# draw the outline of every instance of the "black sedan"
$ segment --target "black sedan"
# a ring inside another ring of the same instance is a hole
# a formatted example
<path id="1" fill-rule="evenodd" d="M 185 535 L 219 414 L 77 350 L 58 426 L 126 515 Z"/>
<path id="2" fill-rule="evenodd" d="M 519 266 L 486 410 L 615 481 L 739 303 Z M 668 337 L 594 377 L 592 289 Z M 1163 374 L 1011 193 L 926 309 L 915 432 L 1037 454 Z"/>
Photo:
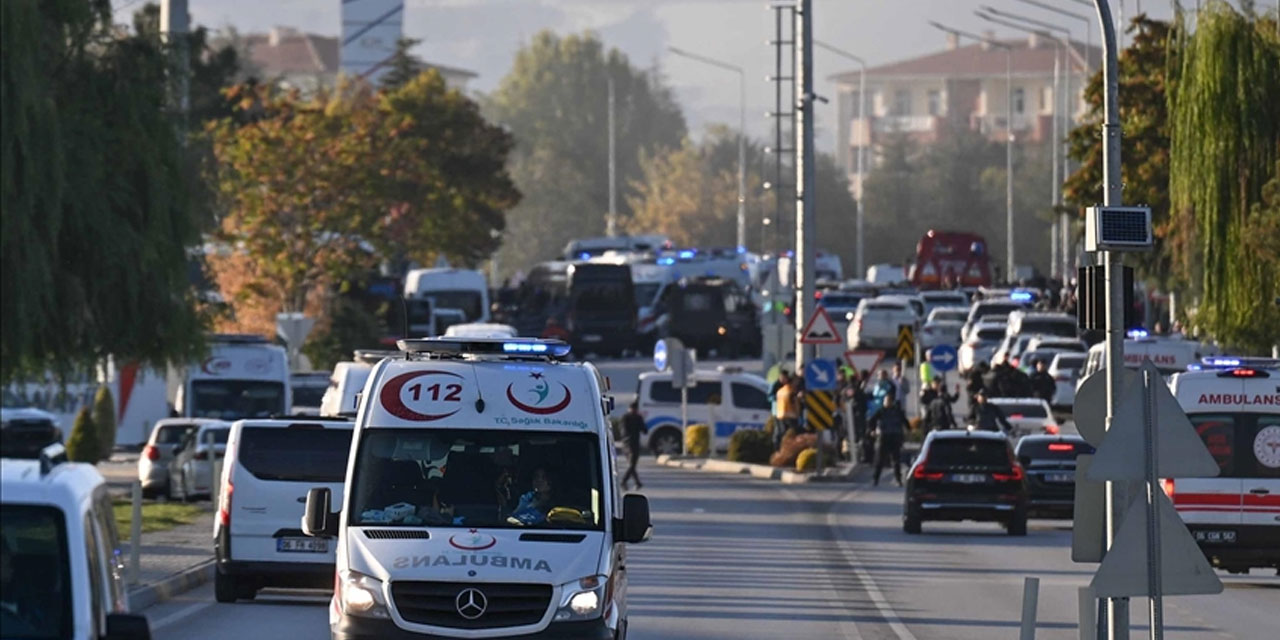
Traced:
<path id="1" fill-rule="evenodd" d="M 1077 435 L 1030 435 L 1019 439 L 1014 453 L 1026 472 L 1029 497 L 1029 510 L 1031 516 L 1072 519 L 1073 513 L 1076 456 L 1094 453 L 1094 448 Z"/>
<path id="2" fill-rule="evenodd" d="M 1001 523 L 1010 535 L 1025 536 L 1027 529 L 1027 489 L 1025 473 L 1021 465 L 1016 461 L 1009 441 L 1003 434 L 968 430 L 933 431 L 926 437 L 919 455 L 908 476 L 904 509 L 903 528 L 906 533 L 919 534 L 925 520 L 948 521 L 989 521 Z"/>

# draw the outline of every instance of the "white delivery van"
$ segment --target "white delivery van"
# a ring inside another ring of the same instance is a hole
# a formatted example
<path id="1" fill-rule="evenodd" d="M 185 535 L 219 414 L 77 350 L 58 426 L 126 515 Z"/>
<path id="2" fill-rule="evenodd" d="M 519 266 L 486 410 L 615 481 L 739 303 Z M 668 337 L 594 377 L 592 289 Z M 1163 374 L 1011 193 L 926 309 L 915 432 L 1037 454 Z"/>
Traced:
<path id="1" fill-rule="evenodd" d="M 174 410 L 178 417 L 205 417 L 224 420 L 281 415 L 287 415 L 292 403 L 290 376 L 285 349 L 255 335 L 219 334 L 210 337 L 210 354 L 198 363 L 189 366 L 177 379 L 178 386 L 174 401 Z"/>
<path id="2" fill-rule="evenodd" d="M 714 424 L 712 444 L 717 451 L 727 450 L 730 437 L 738 429 L 762 429 L 769 416 L 768 384 L 762 377 L 730 367 L 721 367 L 715 370 L 697 370 L 695 387 L 687 389 L 687 408 L 688 424 Z M 683 448 L 684 430 L 681 426 L 681 390 L 672 386 L 672 372 L 649 371 L 639 375 L 637 398 L 648 429 L 642 445 L 655 454 L 679 454 Z"/>
<path id="3" fill-rule="evenodd" d="M 7 638 L 56 638 L 74 640 L 147 640 L 151 637 L 147 617 L 129 613 L 122 557 L 111 500 L 104 479 L 92 465 L 66 462 L 65 449 L 57 443 L 46 448 L 36 460 L 3 459 L 0 463 L 0 566 L 6 574 L 0 609 L 0 636 Z"/>
<path id="4" fill-rule="evenodd" d="M 570 347 L 559 340 L 443 339 L 401 340 L 402 356 L 383 360 L 372 369 L 357 413 L 343 497 L 323 485 L 309 490 L 301 529 L 309 536 L 336 536 L 336 589 L 329 613 L 332 638 L 487 638 L 502 637 L 613 640 L 627 636 L 627 570 L 624 544 L 646 541 L 651 528 L 647 498 L 637 494 L 622 496 L 617 487 L 613 437 L 607 415 L 613 402 L 603 394 L 604 379 L 590 363 L 563 363 Z"/>
<path id="5" fill-rule="evenodd" d="M 1280 360 L 1222 357 L 1204 358 L 1202 369 L 1173 375 L 1170 388 L 1219 466 L 1219 476 L 1210 478 L 1181 478 L 1164 480 L 1164 488 L 1211 564 L 1233 573 L 1246 573 L 1253 567 L 1280 571 Z"/>
<path id="6" fill-rule="evenodd" d="M 340 504 L 342 498 L 353 425 L 349 419 L 297 419 L 240 420 L 231 425 L 219 487 L 218 510 L 213 533 L 216 560 L 215 597 L 219 603 L 254 598 L 258 589 L 266 587 L 333 587 L 335 545 L 332 539 L 304 536 L 298 525 L 307 492 L 314 487 L 326 487 Z"/>
<path id="7" fill-rule="evenodd" d="M 352 361 L 340 362 L 336 364 L 321 402 L 320 415 L 326 417 L 345 415 L 354 416 L 358 406 L 360 396 L 374 364 L 387 357 L 400 355 L 400 351 L 378 350 L 356 350 Z"/>
<path id="8" fill-rule="evenodd" d="M 450 268 L 411 269 L 405 276 L 404 298 L 411 300 L 429 299 L 434 310 L 455 309 L 461 312 L 463 318 L 462 322 L 490 322 L 490 306 L 488 284 L 484 273 L 474 270 Z"/>

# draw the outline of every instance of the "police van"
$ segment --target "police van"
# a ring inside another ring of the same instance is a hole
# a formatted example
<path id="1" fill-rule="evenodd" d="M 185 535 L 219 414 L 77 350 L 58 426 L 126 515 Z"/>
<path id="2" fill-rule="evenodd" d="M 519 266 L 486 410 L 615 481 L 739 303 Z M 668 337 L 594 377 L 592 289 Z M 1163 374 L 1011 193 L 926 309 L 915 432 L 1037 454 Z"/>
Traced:
<path id="1" fill-rule="evenodd" d="M 1195 370 L 1175 375 L 1170 383 L 1174 394 L 1221 469 L 1218 477 L 1165 479 L 1164 488 L 1211 564 L 1233 573 L 1247 573 L 1250 568 L 1280 569 L 1280 360 L 1227 357 L 1209 357 Z"/>
<path id="2" fill-rule="evenodd" d="M 335 591 L 329 612 L 332 638 L 502 638 L 625 639 L 627 628 L 627 580 L 625 543 L 644 542 L 651 532 L 647 498 L 618 491 L 605 380 L 590 363 L 564 363 L 570 346 L 554 339 L 435 339 L 401 340 L 402 354 L 375 364 L 360 398 L 346 473 L 345 494 L 336 499 L 331 488 L 310 488 L 301 527 L 305 535 L 337 537 Z"/>
<path id="3" fill-rule="evenodd" d="M 688 424 L 712 424 L 712 445 L 718 451 L 727 450 L 731 435 L 739 429 L 762 429 L 770 416 L 769 383 L 760 376 L 744 372 L 741 368 L 721 366 L 714 370 L 697 370 L 695 383 L 685 393 Z M 653 371 L 640 374 L 637 392 L 640 413 L 645 419 L 647 430 L 641 446 L 656 454 L 679 454 L 683 448 L 684 430 L 681 426 L 681 390 L 673 385 L 671 371 Z"/>
<path id="4" fill-rule="evenodd" d="M 129 614 L 118 538 L 111 502 L 104 479 L 91 464 L 68 463 L 62 444 L 53 444 L 41 452 L 38 459 L 3 459 L 0 463 L 0 635 L 6 638 L 65 638 L 79 640 L 149 640 L 149 624 L 145 616 Z"/>

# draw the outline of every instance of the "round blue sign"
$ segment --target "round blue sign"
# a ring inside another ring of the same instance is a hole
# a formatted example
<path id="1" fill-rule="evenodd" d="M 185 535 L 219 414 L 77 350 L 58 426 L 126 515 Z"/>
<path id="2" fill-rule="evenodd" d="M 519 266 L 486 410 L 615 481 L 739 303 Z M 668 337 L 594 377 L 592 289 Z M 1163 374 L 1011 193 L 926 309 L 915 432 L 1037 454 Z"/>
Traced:
<path id="1" fill-rule="evenodd" d="M 654 347 L 653 360 L 656 370 L 663 371 L 667 370 L 668 358 L 668 349 L 665 340 L 658 340 Z"/>
<path id="2" fill-rule="evenodd" d="M 958 352 L 955 347 L 948 345 L 939 345 L 930 349 L 928 353 L 928 359 L 930 364 L 939 372 L 947 372 L 955 369 L 958 364 Z"/>

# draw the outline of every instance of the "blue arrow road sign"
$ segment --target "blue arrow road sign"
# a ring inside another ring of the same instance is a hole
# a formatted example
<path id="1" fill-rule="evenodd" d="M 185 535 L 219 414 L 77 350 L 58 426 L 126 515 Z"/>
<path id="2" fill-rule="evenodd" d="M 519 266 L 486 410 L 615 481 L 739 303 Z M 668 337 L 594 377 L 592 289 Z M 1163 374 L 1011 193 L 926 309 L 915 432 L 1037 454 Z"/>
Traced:
<path id="1" fill-rule="evenodd" d="M 668 363 L 668 349 L 665 340 L 658 340 L 654 347 L 653 361 L 656 370 L 661 371 L 665 371 Z"/>
<path id="2" fill-rule="evenodd" d="M 929 350 L 928 357 L 930 363 L 938 372 L 946 372 L 956 369 L 958 362 L 958 353 L 955 347 L 948 345 L 938 345 Z"/>
<path id="3" fill-rule="evenodd" d="M 836 389 L 837 381 L 836 365 L 832 360 L 816 359 L 810 361 L 806 366 L 804 372 L 805 386 L 806 390 L 821 391 L 830 391 Z"/>

